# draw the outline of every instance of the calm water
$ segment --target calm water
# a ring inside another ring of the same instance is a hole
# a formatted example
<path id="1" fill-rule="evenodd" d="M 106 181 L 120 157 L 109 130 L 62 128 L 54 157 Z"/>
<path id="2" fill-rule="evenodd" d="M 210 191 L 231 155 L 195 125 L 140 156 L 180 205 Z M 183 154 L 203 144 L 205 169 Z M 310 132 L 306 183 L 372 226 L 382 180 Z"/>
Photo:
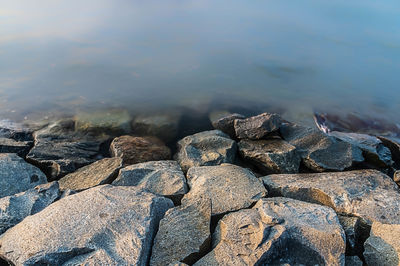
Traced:
<path id="1" fill-rule="evenodd" d="M 193 1 L 79 0 L 58 1 L 48 0 L 0 0 L 0 118 L 29 117 L 35 113 L 73 111 L 90 107 L 124 107 L 134 110 L 182 106 L 201 108 L 217 102 L 242 105 L 274 106 L 292 117 L 309 116 L 314 108 L 330 111 L 357 112 L 400 122 L 400 0 L 342 0 L 330 1 L 298 0 L 240 1 L 212 0 Z"/>

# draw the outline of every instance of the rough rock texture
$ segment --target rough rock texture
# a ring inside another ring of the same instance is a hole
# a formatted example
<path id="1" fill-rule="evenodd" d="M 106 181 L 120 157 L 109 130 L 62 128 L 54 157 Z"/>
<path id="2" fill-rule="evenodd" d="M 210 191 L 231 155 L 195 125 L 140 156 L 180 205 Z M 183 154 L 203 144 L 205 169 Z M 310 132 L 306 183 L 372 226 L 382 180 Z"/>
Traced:
<path id="1" fill-rule="evenodd" d="M 169 199 L 158 197 L 153 194 L 138 191 L 133 187 L 118 187 L 107 185 L 101 185 L 61 199 L 38 213 L 27 218 L 0 236 L 0 256 L 17 265 L 78 265 L 88 264 L 93 265 L 144 265 L 148 262 L 153 238 L 159 222 L 168 208 L 174 206 Z"/>
<path id="2" fill-rule="evenodd" d="M 342 171 L 349 168 L 355 164 L 364 161 L 361 150 L 357 147 L 349 143 L 343 141 L 335 137 L 326 135 L 322 132 L 312 128 L 303 127 L 295 124 L 286 123 L 281 126 L 280 131 L 283 138 L 285 140 L 296 147 L 298 152 L 302 158 L 304 164 L 310 169 L 318 172 L 327 171 Z"/>
<path id="3" fill-rule="evenodd" d="M 15 154 L 9 153 L 11 154 L 0 154 L 0 198 L 8 196 L 22 192 L 35 187 L 36 186 L 47 182 L 46 177 L 38 168 L 32 165 L 25 162 L 22 158 Z"/>
<path id="4" fill-rule="evenodd" d="M 145 136 L 156 136 L 162 140 L 167 142 L 175 140 L 177 136 L 178 130 L 181 114 L 177 112 L 176 113 L 168 112 L 166 113 L 154 114 L 144 115 L 140 115 L 135 118 L 132 123 L 132 127 L 133 133 L 138 135 Z"/>
<path id="5" fill-rule="evenodd" d="M 370 236 L 367 240 L 364 245 L 365 248 L 364 255 L 367 265 L 375 265 L 396 266 L 400 264 L 400 224 L 395 225 L 383 224 L 379 222 L 374 222 L 372 225 Z"/>
<path id="6" fill-rule="evenodd" d="M 229 164 L 224 164 L 220 166 L 207 166 L 190 168 L 187 174 L 188 183 L 191 190 L 184 197 L 181 203 L 193 201 L 198 198 L 202 197 L 211 199 L 212 205 L 212 215 L 216 215 L 238 210 L 249 207 L 253 203 L 257 201 L 262 197 L 266 196 L 267 192 L 263 186 L 261 180 L 254 176 L 254 174 L 250 171 L 241 167 Z"/>
<path id="7" fill-rule="evenodd" d="M 26 156 L 33 144 L 33 142 L 31 141 L 17 141 L 13 139 L 9 138 L 4 138 L 0 137 L 0 153 L 16 153 L 21 156 Z"/>
<path id="8" fill-rule="evenodd" d="M 211 213 L 211 200 L 201 200 L 188 205 L 181 206 L 168 210 L 164 217 L 160 223 L 159 230 L 155 238 L 152 253 L 150 264 L 152 266 L 162 266 L 175 261 L 179 261 L 192 264 L 208 251 L 211 241 L 210 233 Z"/>
<path id="9" fill-rule="evenodd" d="M 12 139 L 18 141 L 33 141 L 33 129 L 30 128 L 25 125 L 19 123 L 15 123 L 7 120 L 0 120 L 0 137 Z"/>
<path id="10" fill-rule="evenodd" d="M 237 119 L 234 121 L 234 125 L 236 136 L 240 139 L 261 139 L 267 136 L 276 131 L 280 128 L 282 121 L 279 115 L 275 114 L 264 113 L 257 116 L 255 116 L 245 119 Z"/>
<path id="11" fill-rule="evenodd" d="M 142 137 L 126 136 L 128 135 L 115 138 L 112 142 L 110 146 L 110 152 L 113 157 L 122 157 L 124 165 L 129 165 L 148 161 L 167 160 L 171 157 L 171 153 L 169 148 L 159 139 L 155 137 Z"/>
<path id="12" fill-rule="evenodd" d="M 258 166 L 264 174 L 277 173 L 298 173 L 300 165 L 301 159 L 299 155 L 298 155 L 294 146 L 280 139 L 270 139 L 268 140 L 241 140 L 238 144 L 239 151 L 241 155 L 244 159 L 249 161 Z"/>
<path id="13" fill-rule="evenodd" d="M 345 259 L 345 236 L 334 211 L 330 208 L 323 206 L 285 198 L 260 199 L 252 209 L 248 209 L 228 214 L 220 220 L 213 238 L 213 250 L 193 265 L 344 265 Z"/>
<path id="14" fill-rule="evenodd" d="M 382 142 L 391 152 L 392 158 L 394 161 L 396 166 L 399 167 L 400 167 L 400 139 L 398 138 L 386 136 L 380 136 L 378 137 Z"/>
<path id="15" fill-rule="evenodd" d="M 359 257 L 355 256 L 346 256 L 345 263 L 346 266 L 363 266 L 363 262 L 361 261 Z"/>
<path id="16" fill-rule="evenodd" d="M 95 161 L 99 155 L 100 145 L 105 139 L 96 138 L 74 132 L 74 125 L 72 120 L 66 120 L 53 123 L 46 127 L 34 133 L 35 144 L 27 156 L 27 160 L 40 167 L 51 180 L 58 179 L 67 174 L 73 172 L 79 168 Z"/>
<path id="17" fill-rule="evenodd" d="M 397 183 L 396 184 L 400 185 L 400 171 L 398 170 L 394 172 L 393 180 Z"/>
<path id="18" fill-rule="evenodd" d="M 56 200 L 61 194 L 58 183 L 57 182 L 47 183 L 48 184 L 39 185 L 32 189 L 10 196 L 4 197 L 0 199 L 0 235 L 13 226 L 17 224 L 21 221 L 26 217 L 33 214 L 37 213 L 45 208 Z"/>
<path id="19" fill-rule="evenodd" d="M 179 165 L 176 161 L 153 161 L 131 165 L 121 169 L 117 178 L 113 181 L 112 185 L 123 186 L 136 186 L 139 188 L 155 194 L 166 196 L 181 196 L 187 192 L 188 188 L 186 183 L 186 179 Z"/>
<path id="20" fill-rule="evenodd" d="M 190 167 L 197 166 L 209 166 L 218 165 L 224 163 L 233 163 L 235 159 L 237 148 L 237 144 L 224 133 L 218 130 L 213 130 L 211 131 L 207 131 L 188 136 L 178 142 L 178 151 L 175 158 L 179 163 L 185 173 Z"/>
<path id="21" fill-rule="evenodd" d="M 78 191 L 90 188 L 99 185 L 111 183 L 118 175 L 118 171 L 122 166 L 122 159 L 118 157 L 112 158 L 105 158 L 83 167 L 79 169 L 75 172 L 65 176 L 59 180 L 60 187 L 63 191 L 69 189 Z"/>
<path id="22" fill-rule="evenodd" d="M 379 171 L 373 170 L 357 170 L 357 171 L 305 174 L 270 175 L 262 178 L 268 190 L 272 195 L 276 195 L 293 198 L 310 202 L 318 203 L 332 207 L 336 212 L 351 216 L 361 217 L 364 223 L 371 224 L 376 221 L 393 224 L 400 224 L 400 196 L 399 189 L 392 179 Z"/>
<path id="23" fill-rule="evenodd" d="M 231 113 L 224 111 L 218 111 L 210 113 L 209 117 L 212 124 L 214 128 L 223 132 L 227 134 L 232 138 L 236 137 L 234 126 L 234 120 L 237 119 L 245 119 L 245 116 L 235 113 Z"/>
<path id="24" fill-rule="evenodd" d="M 353 255 L 361 256 L 363 251 L 363 245 L 366 239 L 368 238 L 369 234 L 370 227 L 365 225 L 361 222 L 359 217 L 355 217 L 340 215 L 338 215 L 341 224 L 345 232 L 346 236 L 346 255 L 349 256 L 355 256 Z"/>

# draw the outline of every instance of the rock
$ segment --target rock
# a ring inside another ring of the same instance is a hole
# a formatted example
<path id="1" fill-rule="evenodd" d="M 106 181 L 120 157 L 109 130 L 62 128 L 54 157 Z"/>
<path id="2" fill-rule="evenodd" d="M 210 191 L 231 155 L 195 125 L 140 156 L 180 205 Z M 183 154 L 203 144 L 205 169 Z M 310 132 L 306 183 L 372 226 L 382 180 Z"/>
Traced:
<path id="1" fill-rule="evenodd" d="M 368 226 L 364 226 L 358 217 L 354 217 L 341 215 L 338 215 L 339 220 L 345 232 L 346 236 L 346 256 L 352 256 L 356 255 L 361 256 L 363 249 L 363 245 L 365 241 L 368 237 L 370 228 Z"/>
<path id="2" fill-rule="evenodd" d="M 374 222 L 372 225 L 370 236 L 367 240 L 364 245 L 365 249 L 364 253 L 364 257 L 367 265 L 375 265 L 396 266 L 400 264 L 400 224 L 395 225 L 383 224 L 379 222 Z"/>
<path id="3" fill-rule="evenodd" d="M 88 133 L 98 135 L 105 134 L 114 135 L 118 135 L 130 133 L 131 129 L 131 117 L 126 110 L 105 110 L 93 112 L 84 112 L 78 113 L 75 117 L 75 130 L 79 132 Z"/>
<path id="4" fill-rule="evenodd" d="M 37 213 L 45 208 L 55 201 L 61 194 L 58 183 L 57 182 L 47 183 L 48 184 L 39 185 L 32 189 L 10 196 L 4 197 L 0 199 L 0 235 L 4 233 L 8 229 L 14 226 L 20 222 L 26 217 L 33 214 Z"/>
<path id="5" fill-rule="evenodd" d="M 394 172 L 394 176 L 393 177 L 394 182 L 399 185 L 400 183 L 400 171 L 398 170 Z"/>
<path id="6" fill-rule="evenodd" d="M 234 120 L 237 119 L 245 119 L 245 116 L 241 115 L 242 114 L 233 113 L 233 114 L 226 111 L 218 111 L 210 113 L 209 117 L 212 124 L 214 128 L 223 132 L 227 134 L 232 138 L 235 138 Z"/>
<path id="7" fill-rule="evenodd" d="M 133 133 L 142 136 L 155 136 L 159 138 L 164 141 L 169 142 L 175 140 L 177 136 L 179 123 L 181 115 L 180 113 L 166 112 L 168 113 L 164 113 L 145 115 L 140 115 L 135 118 L 132 123 L 132 127 Z"/>
<path id="8" fill-rule="evenodd" d="M 117 178 L 112 183 L 113 185 L 120 186 L 135 186 L 152 193 L 164 196 L 170 196 L 175 197 L 184 195 L 188 190 L 185 177 L 179 165 L 176 161 L 153 161 L 131 165 L 121 169 Z"/>
<path id="9" fill-rule="evenodd" d="M 165 145 L 162 141 L 155 137 L 140 137 L 128 136 L 126 135 L 115 138 L 112 142 L 110 146 L 110 152 L 113 157 L 122 157 L 124 166 L 128 165 L 150 161 L 166 160 L 170 159 L 171 155 L 170 149 Z"/>
<path id="10" fill-rule="evenodd" d="M 286 198 L 269 198 L 259 200 L 252 209 L 247 209 L 225 215 L 219 222 L 213 237 L 213 250 L 193 265 L 344 265 L 345 259 L 345 236 L 334 211 L 327 207 Z"/>
<path id="11" fill-rule="evenodd" d="M 261 139 L 269 135 L 274 132 L 278 131 L 281 125 L 282 121 L 279 115 L 275 114 L 264 113 L 257 116 L 255 116 L 245 119 L 236 119 L 234 122 L 234 127 L 236 135 L 239 139 Z"/>
<path id="12" fill-rule="evenodd" d="M 398 138 L 391 137 L 387 136 L 378 136 L 378 138 L 382 141 L 383 145 L 387 147 L 391 152 L 392 158 L 395 162 L 396 166 L 400 166 L 400 139 Z"/>
<path id="13" fill-rule="evenodd" d="M 178 151 L 175 158 L 179 163 L 183 171 L 186 172 L 190 167 L 199 166 L 209 166 L 218 165 L 224 163 L 233 163 L 235 159 L 237 148 L 235 141 L 231 140 L 228 135 L 218 130 L 213 130 L 211 131 L 206 131 L 185 137 L 178 142 Z"/>
<path id="14" fill-rule="evenodd" d="M 58 179 L 66 175 L 75 171 L 79 168 L 94 162 L 99 155 L 100 145 L 105 139 L 92 137 L 74 132 L 74 125 L 72 120 L 66 120 L 53 123 L 46 127 L 34 133 L 35 142 L 34 146 L 28 154 L 27 156 L 27 160 L 41 168 L 51 180 Z"/>
<path id="15" fill-rule="evenodd" d="M 40 212 L 27 218 L 0 236 L 0 256 L 6 260 L 16 265 L 110 265 L 145 265 L 149 259 L 152 242 L 160 220 L 168 208 L 174 206 L 170 200 L 162 197 L 158 197 L 153 194 L 142 192 L 133 187 L 117 187 L 109 185 L 101 185 L 64 198 L 52 204 Z"/>
<path id="16" fill-rule="evenodd" d="M 4 138 L 0 137 L 0 153 L 17 153 L 19 156 L 24 157 L 29 151 L 33 144 L 33 142 L 29 141 L 17 141 L 13 139 L 9 138 Z"/>
<path id="17" fill-rule="evenodd" d="M 363 266 L 363 262 L 361 261 L 359 257 L 355 256 L 346 256 L 345 263 L 346 266 Z"/>
<path id="18" fill-rule="evenodd" d="M 284 140 L 285 140 L 297 148 L 297 151 L 302 158 L 302 160 L 305 166 L 314 171 L 320 172 L 327 171 L 342 171 L 351 167 L 355 164 L 360 163 L 364 161 L 361 150 L 357 147 L 349 143 L 343 141 L 332 136 L 328 136 L 322 132 L 312 128 L 303 127 L 298 125 L 287 123 L 283 123 L 280 129 L 281 134 Z"/>
<path id="19" fill-rule="evenodd" d="M 208 252 L 208 249 L 211 243 L 210 229 L 211 217 L 211 204 L 210 200 L 206 200 L 196 202 L 190 205 L 176 207 L 167 211 L 164 218 L 160 222 L 159 230 L 155 238 L 150 263 L 151 266 L 161 266 L 178 261 L 184 262 L 188 264 L 192 264 Z"/>
<path id="20" fill-rule="evenodd" d="M 268 140 L 241 140 L 238 144 L 239 151 L 241 155 L 244 159 L 249 161 L 258 166 L 264 174 L 277 173 L 298 173 L 300 165 L 301 159 L 299 155 L 298 155 L 294 146 L 280 139 L 270 139 Z"/>
<path id="21" fill-rule="evenodd" d="M 168 266 L 189 266 L 187 264 L 180 262 L 175 262 L 168 264 Z"/>
<path id="22" fill-rule="evenodd" d="M 33 141 L 33 129 L 30 128 L 22 124 L 16 123 L 6 120 L 0 120 L 0 136 L 1 138 L 5 138 L 12 139 L 16 141 Z"/>
<path id="23" fill-rule="evenodd" d="M 59 180 L 60 187 L 63 191 L 69 189 L 78 191 L 90 188 L 99 185 L 112 183 L 111 182 L 117 177 L 119 169 L 122 167 L 122 159 L 118 157 L 112 158 L 105 158 L 83 167 L 79 169 L 75 172 L 65 176 Z"/>
<path id="24" fill-rule="evenodd" d="M 15 154 L 10 153 L 10 154 L 4 153 L 6 154 L 0 154 L 0 198 L 8 196 L 22 192 L 35 187 L 36 186 L 47 182 L 46 177 L 38 168 L 32 165 L 27 163 L 20 157 Z"/>
<path id="25" fill-rule="evenodd" d="M 331 207 L 337 212 L 346 215 L 360 217 L 362 223 L 370 225 L 375 221 L 393 224 L 400 224 L 400 196 L 399 189 L 390 177 L 376 170 L 358 170 L 356 171 L 340 172 L 305 174 L 270 175 L 262 178 L 264 183 L 268 190 L 272 195 L 288 197 L 309 202 L 318 203 Z"/>
<path id="26" fill-rule="evenodd" d="M 263 197 L 266 196 L 267 192 L 263 186 L 261 181 L 250 171 L 241 167 L 229 164 L 224 164 L 219 166 L 206 166 L 190 168 L 187 174 L 187 177 L 190 190 L 184 197 L 182 201 L 183 206 L 187 202 L 193 201 L 198 198 L 203 197 L 211 199 L 212 205 L 212 215 L 217 215 L 224 214 L 228 212 L 235 211 L 246 208 Z"/>

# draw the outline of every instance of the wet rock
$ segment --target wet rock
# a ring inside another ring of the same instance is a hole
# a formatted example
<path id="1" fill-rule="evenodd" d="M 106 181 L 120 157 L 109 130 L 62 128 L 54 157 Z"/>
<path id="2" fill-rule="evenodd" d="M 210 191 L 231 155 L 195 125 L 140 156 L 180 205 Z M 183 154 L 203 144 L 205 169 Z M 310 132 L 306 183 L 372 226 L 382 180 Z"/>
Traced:
<path id="1" fill-rule="evenodd" d="M 161 222 L 156 236 L 154 242 L 150 264 L 152 266 L 158 265 L 162 266 L 175 261 L 179 261 L 192 264 L 208 251 L 211 241 L 210 233 L 211 211 L 211 204 L 210 200 L 196 201 L 190 205 L 181 206 L 168 210 Z"/>
<path id="2" fill-rule="evenodd" d="M 284 140 L 295 146 L 305 166 L 314 171 L 320 172 L 327 171 L 342 171 L 351 167 L 356 164 L 364 161 L 361 150 L 357 147 L 349 143 L 343 141 L 335 137 L 326 135 L 322 132 L 312 128 L 303 127 L 298 125 L 287 123 L 283 123 L 280 129 L 281 134 Z"/>
<path id="3" fill-rule="evenodd" d="M 118 157 L 112 158 L 105 158 L 83 167 L 79 169 L 75 172 L 65 176 L 59 180 L 60 188 L 63 190 L 71 189 L 77 191 L 87 189 L 99 185 L 111 183 L 118 175 L 118 171 L 122 166 L 122 159 Z"/>
<path id="4" fill-rule="evenodd" d="M 176 197 L 185 194 L 188 190 L 185 177 L 179 165 L 176 161 L 152 161 L 150 162 L 141 163 L 128 166 L 121 169 L 117 178 L 112 183 L 113 185 L 120 186 L 136 186 L 139 188 L 159 195 Z"/>
<path id="5" fill-rule="evenodd" d="M 363 249 L 363 245 L 365 241 L 369 235 L 369 227 L 362 224 L 359 217 L 355 217 L 340 215 L 338 215 L 341 224 L 345 232 L 346 236 L 346 256 L 352 256 L 356 255 L 361 256 Z"/>
<path id="6" fill-rule="evenodd" d="M 8 229 L 14 226 L 20 222 L 26 217 L 33 214 L 37 213 L 45 208 L 55 201 L 61 194 L 58 183 L 57 182 L 47 183 L 48 184 L 39 185 L 32 189 L 10 196 L 4 197 L 0 199 L 0 235 L 4 233 Z"/>
<path id="7" fill-rule="evenodd" d="M 5 138 L 12 139 L 16 141 L 33 141 L 33 129 L 24 125 L 19 123 L 15 123 L 7 120 L 0 120 L 0 138 Z"/>
<path id="8" fill-rule="evenodd" d="M 359 257 L 355 256 L 346 256 L 345 263 L 346 266 L 363 266 L 363 262 L 361 261 Z"/>
<path id="9" fill-rule="evenodd" d="M 323 206 L 285 198 L 269 198 L 259 200 L 253 208 L 228 214 L 220 220 L 213 238 L 213 250 L 193 265 L 344 265 L 345 259 L 345 236 L 334 211 L 330 208 Z"/>
<path id="10" fill-rule="evenodd" d="M 0 236 L 0 256 L 16 265 L 82 265 L 86 264 L 99 265 L 145 265 L 149 259 L 152 242 L 160 220 L 168 208 L 174 206 L 170 200 L 162 197 L 158 197 L 153 194 L 142 192 L 133 187 L 117 187 L 109 185 L 101 185 L 64 198 L 52 204 L 40 212 L 27 218 Z"/>
<path id="11" fill-rule="evenodd" d="M 178 142 L 178 151 L 175 158 L 179 163 L 185 173 L 190 167 L 199 166 L 207 166 L 218 165 L 224 163 L 233 163 L 235 159 L 237 148 L 235 141 L 231 140 L 228 135 L 218 130 L 214 130 L 210 131 L 206 131 L 191 135 L 184 138 Z"/>
<path id="12" fill-rule="evenodd" d="M 98 135 L 104 134 L 115 135 L 119 135 L 123 134 L 130 133 L 131 129 L 131 117 L 129 113 L 125 110 L 99 110 L 95 112 L 84 112 L 78 113 L 75 117 L 75 130 L 79 132 L 88 133 Z"/>
<path id="13" fill-rule="evenodd" d="M 319 203 L 333 208 L 336 212 L 351 216 L 356 216 L 361 218 L 362 223 L 370 225 L 375 221 L 386 223 L 395 224 L 400 223 L 400 193 L 398 188 L 391 178 L 380 172 L 375 170 L 357 170 L 357 171 L 305 174 L 270 175 L 262 178 L 269 192 L 273 195 L 288 197 L 310 202 Z"/>
<path id="14" fill-rule="evenodd" d="M 234 120 L 237 119 L 245 119 L 245 116 L 235 113 L 230 113 L 226 111 L 217 111 L 210 113 L 209 117 L 212 124 L 214 128 L 223 132 L 227 134 L 232 138 L 235 138 Z"/>
<path id="15" fill-rule="evenodd" d="M 9 138 L 4 138 L 0 137 L 0 153 L 17 153 L 19 156 L 24 157 L 28 153 L 34 142 L 30 141 L 17 141 L 13 139 Z"/>
<path id="16" fill-rule="evenodd" d="M 188 183 L 190 188 L 190 192 L 186 194 L 182 200 L 183 205 L 187 202 L 191 202 L 201 197 L 207 198 L 211 199 L 212 205 L 212 215 L 217 215 L 246 208 L 261 198 L 266 196 L 267 192 L 263 186 L 261 181 L 250 171 L 241 167 L 229 164 L 224 164 L 219 166 L 206 166 L 190 168 L 187 174 Z"/>
<path id="17" fill-rule="evenodd" d="M 176 113 L 170 112 L 165 113 L 145 115 L 140 115 L 135 118 L 132 123 L 132 129 L 134 134 L 142 136 L 155 136 L 166 142 L 169 142 L 175 140 L 177 136 L 179 123 L 180 122 L 181 114 L 177 112 Z"/>
<path id="18" fill-rule="evenodd" d="M 275 173 L 297 173 L 299 170 L 301 159 L 299 155 L 298 155 L 294 146 L 280 139 L 269 139 L 267 140 L 241 140 L 238 144 L 239 151 L 241 155 L 244 159 L 249 161 L 258 166 L 264 174 Z"/>
<path id="19" fill-rule="evenodd" d="M 245 119 L 235 119 L 234 125 L 236 136 L 240 139 L 261 139 L 269 135 L 274 132 L 278 131 L 281 125 L 282 121 L 279 115 L 275 114 L 264 113 L 257 116 L 255 116 Z"/>
<path id="20" fill-rule="evenodd" d="M 374 222 L 372 225 L 370 236 L 367 240 L 364 245 L 365 249 L 364 253 L 364 257 L 367 265 L 375 265 L 396 266 L 400 264 L 400 224 L 395 225 L 383 224 L 379 222 Z"/>
<path id="21" fill-rule="evenodd" d="M 110 146 L 110 152 L 113 157 L 119 157 L 123 159 L 123 164 L 128 165 L 150 161 L 166 160 L 170 159 L 171 155 L 170 149 L 159 139 L 155 137 L 140 137 L 128 136 L 126 135 L 115 138 L 112 142 Z"/>
<path id="22" fill-rule="evenodd" d="M 383 145 L 385 145 L 391 152 L 392 158 L 395 162 L 396 166 L 400 166 L 400 139 L 398 138 L 391 137 L 387 136 L 379 136 L 378 138 L 382 141 Z"/>
<path id="23" fill-rule="evenodd" d="M 15 154 L 8 154 L 0 154 L 0 198 L 8 196 L 22 192 L 35 187 L 36 186 L 47 182 L 46 177 L 38 168 L 32 165 L 27 163 L 20 157 Z"/>

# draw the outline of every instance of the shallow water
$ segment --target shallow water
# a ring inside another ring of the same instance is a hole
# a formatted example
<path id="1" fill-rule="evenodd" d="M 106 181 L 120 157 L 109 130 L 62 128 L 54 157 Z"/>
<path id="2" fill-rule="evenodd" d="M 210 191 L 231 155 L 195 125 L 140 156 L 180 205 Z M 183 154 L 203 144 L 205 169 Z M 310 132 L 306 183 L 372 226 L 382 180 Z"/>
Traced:
<path id="1" fill-rule="evenodd" d="M 84 1 L 20 0 L 2 1 L 0 7 L 0 119 L 30 118 L 36 114 L 63 113 L 88 108 L 123 107 L 133 111 L 182 106 L 204 109 L 210 106 L 242 106 L 278 110 L 293 119 L 310 118 L 314 109 L 338 112 L 355 112 L 400 123 L 400 0 L 317 1 L 313 0 L 228 1 L 224 0 L 184 1 L 88 0 Z"/>

